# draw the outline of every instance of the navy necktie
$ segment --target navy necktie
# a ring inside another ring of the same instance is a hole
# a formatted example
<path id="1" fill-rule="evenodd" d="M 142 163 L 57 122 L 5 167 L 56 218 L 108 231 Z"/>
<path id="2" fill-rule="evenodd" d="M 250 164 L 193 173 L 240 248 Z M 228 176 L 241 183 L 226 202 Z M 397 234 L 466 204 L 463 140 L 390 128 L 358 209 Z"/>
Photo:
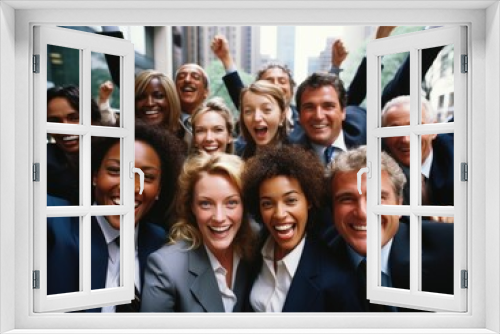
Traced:
<path id="1" fill-rule="evenodd" d="M 328 165 L 331 161 L 334 155 L 335 149 L 333 146 L 330 146 L 326 148 L 324 152 L 324 157 L 325 165 Z"/>

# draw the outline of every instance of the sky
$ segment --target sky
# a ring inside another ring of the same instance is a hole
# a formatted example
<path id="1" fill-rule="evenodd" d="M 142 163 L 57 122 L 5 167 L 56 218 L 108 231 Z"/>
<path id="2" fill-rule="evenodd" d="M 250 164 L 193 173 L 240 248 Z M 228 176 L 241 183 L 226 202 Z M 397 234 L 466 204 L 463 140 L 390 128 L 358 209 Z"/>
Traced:
<path id="1" fill-rule="evenodd" d="M 307 65 L 308 57 L 315 56 L 319 56 L 320 52 L 325 48 L 327 38 L 330 37 L 343 38 L 346 29 L 342 26 L 296 26 L 295 63 L 294 76 L 298 82 L 302 81 L 307 75 Z M 268 54 L 275 58 L 276 54 L 276 26 L 261 26 L 261 42 L 260 46 L 261 50 L 261 54 Z"/>

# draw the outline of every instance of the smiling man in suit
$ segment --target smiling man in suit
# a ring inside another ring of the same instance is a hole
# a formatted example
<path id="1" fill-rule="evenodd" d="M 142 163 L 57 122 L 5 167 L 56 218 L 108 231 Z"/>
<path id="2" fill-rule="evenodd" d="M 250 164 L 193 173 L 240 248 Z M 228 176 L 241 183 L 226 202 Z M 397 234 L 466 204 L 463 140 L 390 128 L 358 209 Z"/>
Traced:
<path id="1" fill-rule="evenodd" d="M 454 153 L 454 138 L 453 134 L 426 134 L 420 136 L 421 140 L 421 169 L 423 181 L 426 185 L 425 195 L 422 195 L 422 205 L 438 205 L 442 206 L 453 205 L 454 189 L 454 175 L 453 171 Z M 389 101 L 383 108 L 381 121 L 383 127 L 402 126 L 410 125 L 410 96 L 405 95 L 397 97 Z M 389 137 L 383 139 L 384 148 L 401 166 L 406 175 L 409 175 L 410 161 L 410 136 L 402 136 L 400 137 Z M 436 122 L 436 116 L 428 100 L 422 97 L 422 117 L 421 124 L 431 124 Z M 409 204 L 409 182 L 405 185 L 404 198 L 404 204 Z M 452 222 L 452 220 L 441 217 L 434 219 L 436 220 Z"/>
<path id="2" fill-rule="evenodd" d="M 363 175 L 361 185 L 362 194 L 359 194 L 357 186 L 357 172 L 366 165 L 366 146 L 341 154 L 331 163 L 331 188 L 332 212 L 335 226 L 339 234 L 332 246 L 332 253 L 342 271 L 351 275 L 353 284 L 357 284 L 358 298 L 360 305 L 364 306 L 365 311 L 390 311 L 403 310 L 392 307 L 371 304 L 366 301 L 367 216 L 366 187 L 366 174 Z M 422 221 L 422 291 L 453 294 L 453 224 L 440 224 L 432 222 Z M 409 248 L 410 240 L 409 225 L 400 223 L 401 216 L 382 215 L 380 219 L 381 227 L 381 258 L 382 286 L 404 289 L 409 289 L 409 267 L 410 261 Z M 381 205 L 402 205 L 403 188 L 406 182 L 406 177 L 397 163 L 388 154 L 381 152 Z"/>

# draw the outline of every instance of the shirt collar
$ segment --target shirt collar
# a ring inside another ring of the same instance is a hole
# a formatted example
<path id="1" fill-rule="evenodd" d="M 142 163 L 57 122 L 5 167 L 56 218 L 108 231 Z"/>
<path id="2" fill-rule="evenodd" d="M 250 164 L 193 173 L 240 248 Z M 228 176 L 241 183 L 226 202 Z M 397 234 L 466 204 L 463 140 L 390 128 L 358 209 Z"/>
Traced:
<path id="1" fill-rule="evenodd" d="M 421 173 L 428 179 L 430 176 L 430 172 L 433 160 L 433 150 L 431 150 L 428 156 L 424 162 L 421 167 Z"/>
<path id="2" fill-rule="evenodd" d="M 225 275 L 227 274 L 227 270 L 222 266 L 216 257 L 209 249 L 206 245 L 204 245 L 206 252 L 210 262 L 212 268 L 215 273 L 219 270 Z M 240 261 L 240 256 L 235 252 L 233 252 L 233 273 L 234 273 L 235 269 L 237 268 Z M 237 275 L 232 274 L 232 285 L 234 288 L 234 284 L 235 276 Z"/>
<path id="3" fill-rule="evenodd" d="M 113 228 L 108 222 L 105 217 L 106 216 L 96 216 L 96 219 L 101 229 L 105 239 L 107 245 L 114 241 L 120 235 L 120 231 Z M 135 225 L 134 234 L 135 247 L 137 248 L 138 242 L 138 230 L 139 224 Z"/>
<path id="4" fill-rule="evenodd" d="M 296 271 L 298 267 L 303 250 L 305 244 L 305 240 L 307 236 L 304 236 L 297 246 L 281 260 L 284 264 L 291 277 L 294 277 Z M 275 243 L 273 237 L 269 236 L 261 251 L 261 253 L 265 260 L 269 261 L 274 262 L 274 251 Z"/>
<path id="5" fill-rule="evenodd" d="M 186 120 L 187 119 L 190 117 L 191 117 L 191 115 L 182 111 L 181 114 L 181 119 L 184 124 Z"/>
<path id="6" fill-rule="evenodd" d="M 382 272 L 390 276 L 389 265 L 389 258 L 390 252 L 392 245 L 393 239 L 390 239 L 386 245 L 381 249 L 381 268 Z M 360 255 L 355 251 L 348 245 L 348 253 L 355 268 L 359 266 L 360 262 L 365 259 L 365 257 Z"/>
<path id="7" fill-rule="evenodd" d="M 333 143 L 331 146 L 339 149 L 343 152 L 346 152 L 347 150 L 343 133 L 343 130 L 341 129 L 337 138 Z M 311 142 L 311 146 L 312 146 L 316 154 L 323 160 L 324 152 L 325 151 L 327 147 L 322 145 L 316 144 Z"/>

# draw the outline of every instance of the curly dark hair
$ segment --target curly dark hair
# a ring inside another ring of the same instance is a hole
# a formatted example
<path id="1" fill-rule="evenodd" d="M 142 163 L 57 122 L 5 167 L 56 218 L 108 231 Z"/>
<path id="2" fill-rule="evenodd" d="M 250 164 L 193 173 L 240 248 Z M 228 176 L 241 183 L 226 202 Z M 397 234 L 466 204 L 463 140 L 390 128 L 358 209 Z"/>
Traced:
<path id="1" fill-rule="evenodd" d="M 160 183 L 161 189 L 158 200 L 147 214 L 146 218 L 161 226 L 166 227 L 167 220 L 172 212 L 173 201 L 176 191 L 177 180 L 185 159 L 185 144 L 174 135 L 162 128 L 145 124 L 144 122 L 136 119 L 135 130 L 135 141 L 143 141 L 151 145 L 160 158 L 161 168 L 161 179 Z M 106 154 L 112 146 L 119 142 L 120 138 L 100 138 L 92 143 L 92 149 L 91 170 L 93 175 L 98 171 Z"/>
<path id="2" fill-rule="evenodd" d="M 283 176 L 296 179 L 300 185 L 305 196 L 311 207 L 309 211 L 309 221 L 314 221 L 311 217 L 316 214 L 316 211 L 325 204 L 325 199 L 326 189 L 324 179 L 324 168 L 313 152 L 307 151 L 300 146 L 292 145 L 284 145 L 280 147 L 267 147 L 263 149 L 256 155 L 246 162 L 245 170 L 242 177 L 244 188 L 244 201 L 250 213 L 260 222 L 262 222 L 262 217 L 260 211 L 260 198 L 259 194 L 261 184 L 266 180 L 279 176 Z M 311 224 L 308 223 L 308 230 Z"/>
<path id="3" fill-rule="evenodd" d="M 53 98 L 62 98 L 66 99 L 72 108 L 79 112 L 79 88 L 73 85 L 69 85 L 65 86 L 58 86 L 47 89 L 47 106 Z M 91 98 L 91 121 L 93 125 L 99 125 L 101 121 L 101 114 L 98 106 L 96 102 Z"/>
<path id="4" fill-rule="evenodd" d="M 301 108 L 302 96 L 305 90 L 309 88 L 314 90 L 326 86 L 332 86 L 335 90 L 338 96 L 339 102 L 342 109 L 346 108 L 347 102 L 347 93 L 343 83 L 341 79 L 335 74 L 317 72 L 308 76 L 299 86 L 297 90 L 295 98 L 296 100 L 296 108 L 300 114 Z"/>

